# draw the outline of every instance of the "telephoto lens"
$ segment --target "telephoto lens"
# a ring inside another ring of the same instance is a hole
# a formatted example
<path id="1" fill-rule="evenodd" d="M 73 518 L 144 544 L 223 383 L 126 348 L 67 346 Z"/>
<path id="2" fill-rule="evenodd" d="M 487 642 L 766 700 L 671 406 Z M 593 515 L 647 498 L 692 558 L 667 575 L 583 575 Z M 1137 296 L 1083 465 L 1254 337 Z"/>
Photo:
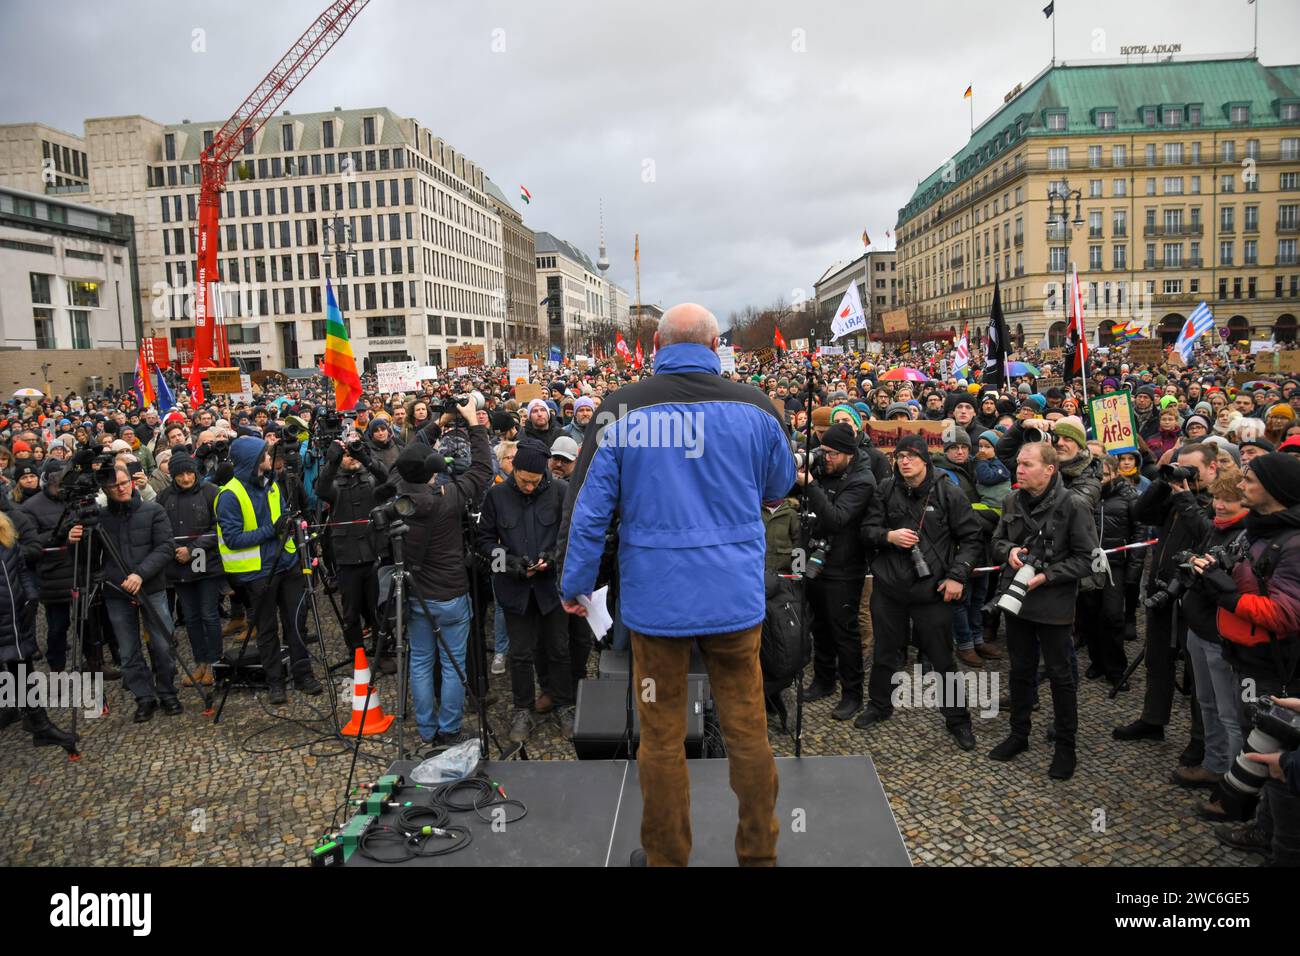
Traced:
<path id="1" fill-rule="evenodd" d="M 1167 482 L 1180 482 L 1194 480 L 1198 475 L 1197 470 L 1190 467 L 1171 464 L 1160 466 L 1158 473 L 1160 478 Z"/>
<path id="2" fill-rule="evenodd" d="M 1247 797 L 1256 797 L 1269 778 L 1268 766 L 1249 760 L 1245 755 L 1249 753 L 1274 754 L 1282 750 L 1300 748 L 1300 715 L 1274 703 L 1271 698 L 1264 697 L 1246 706 L 1252 725 L 1243 743 L 1243 747 L 1223 778 L 1225 786 Z"/>
<path id="3" fill-rule="evenodd" d="M 1005 591 L 996 603 L 997 607 L 1014 616 L 1019 616 L 1023 603 L 1028 593 L 1028 583 L 1037 573 L 1036 568 L 1025 562 L 1008 584 Z"/>
<path id="4" fill-rule="evenodd" d="M 911 546 L 909 554 L 918 578 L 923 580 L 931 576 L 931 572 L 918 544 Z"/>

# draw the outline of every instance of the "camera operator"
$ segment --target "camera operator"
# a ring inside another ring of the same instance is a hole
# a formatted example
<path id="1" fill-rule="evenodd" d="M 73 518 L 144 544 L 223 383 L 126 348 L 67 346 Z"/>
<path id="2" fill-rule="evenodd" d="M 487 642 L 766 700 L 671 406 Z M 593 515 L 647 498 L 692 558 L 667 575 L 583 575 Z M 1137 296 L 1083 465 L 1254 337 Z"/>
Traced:
<path id="1" fill-rule="evenodd" d="M 995 531 L 991 548 L 994 560 L 1003 565 L 998 591 L 1006 591 L 998 604 L 1006 610 L 1007 641 L 1011 664 L 1011 734 L 988 754 L 992 760 L 1008 761 L 1028 748 L 1040 650 L 1046 667 L 1053 697 L 1055 751 L 1048 773 L 1053 779 L 1066 780 L 1073 775 L 1076 764 L 1077 692 L 1071 668 L 1073 620 L 1081 579 L 1089 575 L 1098 539 L 1092 513 L 1081 497 L 1071 494 L 1060 479 L 1056 449 L 1047 442 L 1026 443 L 1018 452 L 1017 473 L 1019 489 L 1006 497 L 1002 517 Z M 1019 608 L 1007 607 L 1012 596 L 1019 598 Z"/>
<path id="2" fill-rule="evenodd" d="M 474 400 L 456 406 L 470 441 L 471 461 L 468 471 L 434 488 L 433 480 L 447 468 L 444 456 L 424 443 L 412 443 L 398 456 L 396 492 L 410 497 L 416 510 L 404 520 L 410 529 L 405 557 L 414 585 L 408 601 L 408 636 L 411 646 L 411 687 L 420 739 L 449 747 L 465 739 L 461 731 L 465 691 L 442 644 L 436 641 L 429 618 L 437 625 L 458 666 L 465 667 L 471 615 L 462 521 L 469 505 L 481 496 L 492 476 L 491 451 L 486 429 L 478 425 Z M 441 707 L 434 714 L 434 658 L 442 659 Z"/>
<path id="3" fill-rule="evenodd" d="M 1263 697 L 1286 698 L 1300 676 L 1300 460 L 1283 453 L 1270 453 L 1255 459 L 1244 469 L 1241 490 L 1250 513 L 1246 520 L 1247 554 L 1227 571 L 1219 558 L 1198 557 L 1192 562 L 1205 587 L 1213 596 L 1221 612 L 1217 616 L 1223 656 L 1238 678 L 1237 698 L 1242 709 L 1241 730 L 1253 740 L 1256 723 L 1251 704 Z M 1215 834 L 1229 846 L 1271 854 L 1273 865 L 1300 866 L 1300 798 L 1274 777 L 1263 786 L 1253 824 L 1219 826 Z M 1216 802 L 1226 807 L 1250 803 L 1239 788 L 1231 785 L 1238 769 L 1234 767 L 1216 790 Z"/>
<path id="4" fill-rule="evenodd" d="M 1176 610 L 1164 586 L 1178 576 L 1178 553 L 1196 547 L 1213 529 L 1213 510 L 1208 488 L 1218 475 L 1217 449 L 1197 443 L 1180 447 L 1174 466 L 1166 465 L 1134 504 L 1134 518 L 1141 524 L 1158 528 L 1147 583 L 1147 607 L 1145 645 L 1146 682 L 1142 712 L 1139 719 L 1111 731 L 1114 739 L 1124 741 L 1147 739 L 1162 740 L 1173 706 L 1176 662 L 1186 644 L 1186 622 L 1179 619 L 1176 640 L 1172 634 Z M 1204 758 L 1203 725 L 1194 690 L 1190 702 L 1192 724 L 1191 740 L 1178 760 L 1182 766 L 1199 766 Z M 1188 668 L 1186 681 L 1194 684 L 1193 672 Z"/>
<path id="5" fill-rule="evenodd" d="M 499 609 L 504 612 L 509 642 L 509 664 L 514 705 L 509 736 L 513 742 L 524 742 L 537 723 L 533 715 L 533 660 L 535 652 L 547 658 L 545 689 L 558 713 L 562 736 L 572 736 L 574 687 L 571 674 L 568 617 L 561 605 L 558 584 L 558 529 L 568 482 L 549 473 L 547 447 L 532 438 L 519 442 L 510 479 L 490 489 L 484 499 L 478 530 L 478 551 L 494 570 L 493 587 Z"/>
<path id="6" fill-rule="evenodd" d="M 292 516 L 283 501 L 284 494 L 273 473 L 270 448 L 261 439 L 245 435 L 232 442 L 230 453 L 234 476 L 221 487 L 216 506 L 219 549 L 224 569 L 251 612 L 271 705 L 286 703 L 285 677 L 276 625 L 277 612 L 289 648 L 292 672 L 296 689 L 313 697 L 323 690 L 312 672 L 311 661 L 296 617 L 304 592 L 291 526 Z"/>
<path id="7" fill-rule="evenodd" d="M 215 504 L 219 491 L 213 483 L 200 481 L 196 459 L 182 450 L 171 454 L 172 482 L 157 497 L 170 522 L 173 539 L 173 559 L 168 566 L 168 578 L 181 608 L 195 663 L 194 680 L 209 686 L 214 683 L 213 665 L 222 657 L 222 625 L 219 612 L 223 571 L 217 546 Z M 188 686 L 191 679 L 187 676 L 181 682 Z"/>
<path id="8" fill-rule="evenodd" d="M 820 546 L 810 541 L 806 578 L 814 647 L 814 677 L 803 691 L 806 702 L 827 697 L 833 693 L 838 672 L 842 695 L 830 715 L 837 720 L 851 719 L 862 707 L 864 675 L 861 639 L 856 618 L 866 571 L 865 548 L 860 536 L 861 523 L 877 487 L 867 456 L 860 450 L 854 430 L 844 423 L 828 426 L 811 463 L 797 472 L 796 483 L 806 488 L 809 508 L 816 516 L 810 532 L 812 541 L 826 542 L 820 568 L 812 562 Z"/>
<path id="9" fill-rule="evenodd" d="M 383 543 L 369 525 L 347 523 L 366 519 L 375 502 L 374 488 L 388 480 L 388 469 L 375 456 L 367 444 L 354 437 L 348 443 L 336 439 L 327 448 L 322 469 L 316 481 L 315 490 L 317 498 L 329 506 L 328 521 L 343 523 L 330 529 L 330 538 L 343 612 L 343 635 L 352 651 L 362 646 L 362 618 L 376 633 L 378 629 L 378 580 L 376 572 L 383 549 Z"/>
<path id="10" fill-rule="evenodd" d="M 73 551 L 60 547 L 64 544 L 66 503 L 60 499 L 61 480 L 67 468 L 61 462 L 46 462 L 41 475 L 41 491 L 23 502 L 20 510 L 32 520 L 36 527 L 36 538 L 43 551 L 33 567 L 39 588 L 39 600 L 45 611 L 47 639 L 45 654 L 51 674 L 65 670 L 67 662 L 67 638 L 70 621 L 70 606 L 73 583 Z M 89 657 L 93 649 L 87 648 L 85 652 Z M 102 651 L 98 656 L 102 666 Z"/>
<path id="11" fill-rule="evenodd" d="M 902 669 L 909 640 L 915 642 L 945 686 L 955 686 L 948 676 L 956 671 L 951 638 L 953 611 L 960 604 L 975 561 L 983 551 L 980 524 L 967 498 L 953 482 L 938 474 L 930 462 L 925 440 L 919 435 L 902 435 L 895 450 L 895 474 L 882 483 L 869 504 L 861 529 L 862 542 L 875 553 L 870 563 L 874 578 L 871 605 L 875 643 L 869 689 L 870 701 L 854 725 L 863 729 L 892 716 L 894 675 Z M 944 700 L 942 711 L 947 728 L 961 749 L 971 751 L 976 745 L 967 706 Z"/>
<path id="12" fill-rule="evenodd" d="M 166 594 L 168 564 L 174 555 L 171 527 L 164 509 L 155 502 L 142 500 L 127 467 L 114 464 L 105 484 L 109 503 L 98 511 L 98 533 L 93 540 L 101 552 L 98 556 L 105 584 L 103 591 L 105 605 L 121 655 L 123 682 L 137 701 L 134 723 L 150 721 L 160 704 L 165 714 L 172 716 L 182 713 L 174 681 L 176 668 L 172 640 L 173 627 Z M 140 605 L 147 602 L 155 617 L 144 617 L 149 628 L 151 669 L 145 662 L 141 638 Z M 85 528 L 79 523 L 71 528 L 66 539 L 72 545 L 82 540 Z M 102 542 L 110 541 L 115 547 L 111 550 Z M 154 624 L 155 620 L 162 622 L 161 632 Z"/>

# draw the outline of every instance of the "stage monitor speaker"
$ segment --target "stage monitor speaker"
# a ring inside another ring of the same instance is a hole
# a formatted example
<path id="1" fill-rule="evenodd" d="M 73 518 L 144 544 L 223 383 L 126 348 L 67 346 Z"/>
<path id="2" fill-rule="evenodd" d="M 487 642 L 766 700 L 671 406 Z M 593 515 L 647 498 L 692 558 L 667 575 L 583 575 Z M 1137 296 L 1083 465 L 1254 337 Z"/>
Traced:
<path id="1" fill-rule="evenodd" d="M 582 760 L 599 760 L 622 759 L 626 757 L 626 705 L 627 681 L 623 679 L 584 679 L 578 683 L 577 702 L 572 741 L 577 757 Z M 687 713 L 685 751 L 689 759 L 704 757 L 705 713 L 710 694 L 707 678 L 689 675 L 686 699 Z M 639 722 L 634 700 L 632 741 L 634 752 L 639 744 Z"/>

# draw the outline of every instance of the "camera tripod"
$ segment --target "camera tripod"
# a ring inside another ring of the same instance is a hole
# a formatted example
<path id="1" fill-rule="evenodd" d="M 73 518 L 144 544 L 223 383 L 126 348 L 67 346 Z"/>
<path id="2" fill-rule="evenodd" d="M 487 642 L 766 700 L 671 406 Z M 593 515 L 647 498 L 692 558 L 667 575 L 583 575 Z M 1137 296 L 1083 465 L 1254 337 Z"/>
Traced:
<path id="1" fill-rule="evenodd" d="M 807 591 L 808 585 L 805 566 L 805 573 L 799 575 L 800 593 L 800 667 L 796 676 L 795 758 L 801 757 L 804 704 L 803 675 L 807 665 L 806 659 L 810 642 L 810 604 Z M 813 516 L 809 508 L 807 484 L 800 486 L 799 505 L 800 546 L 805 556 L 810 541 Z M 808 371 L 808 387 L 805 405 L 806 411 L 805 434 L 805 462 L 811 454 L 812 412 L 815 390 L 815 375 L 810 363 Z"/>

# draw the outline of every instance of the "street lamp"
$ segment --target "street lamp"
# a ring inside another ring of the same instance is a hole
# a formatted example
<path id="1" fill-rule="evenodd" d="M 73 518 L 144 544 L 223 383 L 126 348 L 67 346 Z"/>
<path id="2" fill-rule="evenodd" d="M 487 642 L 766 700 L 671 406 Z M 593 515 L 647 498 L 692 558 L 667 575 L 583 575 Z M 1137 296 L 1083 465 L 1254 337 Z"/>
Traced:
<path id="1" fill-rule="evenodd" d="M 1062 305 L 1068 332 L 1069 312 L 1067 293 L 1070 276 L 1070 245 L 1072 236 L 1067 227 L 1068 208 L 1070 200 L 1074 200 L 1074 217 L 1070 224 L 1077 228 L 1082 226 L 1084 221 L 1081 215 L 1081 206 L 1082 192 L 1078 189 L 1071 190 L 1067 180 L 1050 186 L 1048 193 L 1049 208 L 1046 224 L 1050 226 L 1059 225 L 1063 234 L 1062 237 L 1066 244 L 1066 253 L 1063 266 Z"/>

